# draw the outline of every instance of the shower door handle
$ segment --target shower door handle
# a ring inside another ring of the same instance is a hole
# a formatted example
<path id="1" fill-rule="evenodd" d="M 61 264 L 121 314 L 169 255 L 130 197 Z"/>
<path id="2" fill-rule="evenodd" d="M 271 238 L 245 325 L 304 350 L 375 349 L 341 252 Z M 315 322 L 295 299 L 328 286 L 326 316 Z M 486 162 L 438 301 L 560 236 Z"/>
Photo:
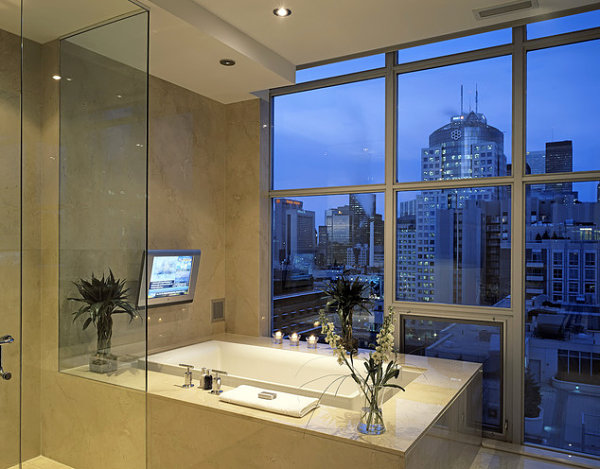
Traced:
<path id="1" fill-rule="evenodd" d="M 13 337 L 9 335 L 5 335 L 5 336 L 0 337 L 0 377 L 5 380 L 10 380 L 12 377 L 12 373 L 4 371 L 2 361 L 2 346 L 10 344 L 14 342 L 14 338 Z"/>

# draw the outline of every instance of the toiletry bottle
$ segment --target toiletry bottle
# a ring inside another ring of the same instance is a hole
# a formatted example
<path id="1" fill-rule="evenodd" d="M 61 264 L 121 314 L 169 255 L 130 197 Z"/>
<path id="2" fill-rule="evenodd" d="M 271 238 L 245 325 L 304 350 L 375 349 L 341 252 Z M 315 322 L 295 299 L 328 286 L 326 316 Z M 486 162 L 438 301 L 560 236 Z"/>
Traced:
<path id="1" fill-rule="evenodd" d="M 203 379 L 203 389 L 206 390 L 211 390 L 212 388 L 213 378 L 211 374 L 210 370 L 206 370 L 206 374 L 204 374 Z"/>
<path id="2" fill-rule="evenodd" d="M 204 386 L 205 381 L 206 377 L 208 374 L 207 368 L 203 367 L 202 370 L 202 371 L 199 384 L 199 389 L 205 389 Z"/>

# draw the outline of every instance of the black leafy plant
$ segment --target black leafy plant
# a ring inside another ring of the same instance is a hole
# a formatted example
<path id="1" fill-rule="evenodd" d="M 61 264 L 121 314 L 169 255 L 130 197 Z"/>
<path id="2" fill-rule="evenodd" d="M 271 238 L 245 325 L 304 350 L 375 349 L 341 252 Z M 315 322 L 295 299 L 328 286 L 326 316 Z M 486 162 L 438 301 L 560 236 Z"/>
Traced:
<path id="1" fill-rule="evenodd" d="M 67 298 L 70 300 L 83 303 L 79 310 L 73 313 L 74 322 L 81 316 L 86 317 L 82 327 L 84 331 L 93 323 L 97 330 L 97 349 L 96 356 L 100 358 L 111 358 L 111 344 L 114 314 L 127 314 L 130 318 L 130 322 L 134 319 L 141 318 L 136 308 L 128 302 L 128 290 L 125 286 L 126 280 L 116 279 L 110 269 L 109 276 L 98 278 L 91 274 L 91 280 L 81 279 L 77 282 L 73 282 L 80 294 L 80 298 Z"/>
<path id="2" fill-rule="evenodd" d="M 330 282 L 328 288 L 324 291 L 330 298 L 326 305 L 326 311 L 334 309 L 338 316 L 340 321 L 342 344 L 348 353 L 354 353 L 358 351 L 358 340 L 353 337 L 353 314 L 356 309 L 363 310 L 370 314 L 368 307 L 371 304 L 369 298 L 364 297 L 363 294 L 366 288 L 366 284 L 362 282 L 357 278 L 353 281 L 345 271 L 344 274 L 339 277 L 334 281 Z"/>
<path id="3" fill-rule="evenodd" d="M 528 418 L 538 418 L 540 411 L 539 406 L 541 403 L 541 399 L 540 386 L 535 379 L 532 371 L 526 368 L 524 387 L 524 415 Z"/>

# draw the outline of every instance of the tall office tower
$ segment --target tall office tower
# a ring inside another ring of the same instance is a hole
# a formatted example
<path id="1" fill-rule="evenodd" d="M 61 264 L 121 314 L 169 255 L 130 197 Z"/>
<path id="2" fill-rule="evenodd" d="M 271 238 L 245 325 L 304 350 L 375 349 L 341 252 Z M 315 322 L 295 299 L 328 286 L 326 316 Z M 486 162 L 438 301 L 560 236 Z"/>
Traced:
<path id="1" fill-rule="evenodd" d="M 479 177 L 502 176 L 506 175 L 506 157 L 504 153 L 504 136 L 501 131 L 487 124 L 485 116 L 481 113 L 471 112 L 466 115 L 453 116 L 449 123 L 433 132 L 429 138 L 429 147 L 422 149 L 421 158 L 421 176 L 423 181 Z"/>
<path id="2" fill-rule="evenodd" d="M 530 174 L 544 174 L 546 171 L 546 152 L 541 150 L 535 151 L 530 151 L 526 153 L 526 162 L 530 169 Z"/>
<path id="3" fill-rule="evenodd" d="M 415 236 L 415 255 L 406 266 L 398 266 L 398 283 L 396 287 L 398 297 L 420 301 L 472 304 L 488 304 L 493 298 L 489 291 L 483 294 L 481 286 L 486 277 L 500 278 L 500 273 L 494 271 L 495 266 L 485 265 L 485 257 L 495 254 L 481 249 L 486 239 L 471 239 L 475 233 L 485 233 L 486 217 L 488 210 L 485 203 L 499 200 L 505 195 L 499 187 L 472 187 L 423 191 L 416 197 Z M 504 152 L 504 135 L 500 130 L 488 124 L 484 114 L 473 111 L 450 118 L 450 122 L 432 133 L 429 138 L 429 147 L 421 150 L 421 179 L 425 181 L 449 179 L 480 178 L 506 175 L 507 161 Z M 410 215 L 411 205 L 404 203 L 400 207 L 406 215 Z M 412 281 L 414 285 L 405 285 L 406 281 Z M 409 233 L 401 233 L 404 238 Z"/>
<path id="4" fill-rule="evenodd" d="M 546 166 L 546 151 L 536 150 L 538 151 L 530 151 L 526 153 L 526 161 L 529 171 L 527 174 L 544 174 Z M 542 184 L 535 184 L 528 187 L 532 190 L 539 191 L 544 191 L 546 185 Z"/>
<path id="5" fill-rule="evenodd" d="M 597 202 L 600 202 L 600 183 L 598 183 L 597 188 Z"/>
<path id="6" fill-rule="evenodd" d="M 396 253 L 397 257 L 396 276 L 396 300 L 414 301 L 416 298 L 416 285 L 417 281 L 416 274 L 417 270 L 416 266 L 417 262 L 416 229 L 416 218 L 415 214 L 403 214 L 397 218 L 396 231 Z"/>
<path id="7" fill-rule="evenodd" d="M 347 204 L 336 208 L 330 208 L 325 211 L 325 225 L 319 228 L 319 234 L 324 233 L 326 237 L 327 243 L 323 248 L 325 255 L 325 266 L 346 265 L 347 259 L 347 250 L 351 245 L 351 219 L 350 208 Z M 318 240 L 321 246 L 321 239 Z"/>
<path id="8" fill-rule="evenodd" d="M 308 256 L 312 260 L 316 250 L 315 211 L 303 210 L 303 203 L 297 200 L 289 199 L 274 199 L 272 235 L 273 250 L 273 263 L 275 267 L 283 263 L 292 266 L 306 263 L 301 259 Z"/>
<path id="9" fill-rule="evenodd" d="M 570 172 L 573 170 L 573 158 L 572 141 L 568 140 L 566 141 L 546 142 L 545 173 Z M 546 190 L 561 194 L 563 194 L 572 192 L 572 183 L 563 182 L 559 183 L 546 184 Z"/>

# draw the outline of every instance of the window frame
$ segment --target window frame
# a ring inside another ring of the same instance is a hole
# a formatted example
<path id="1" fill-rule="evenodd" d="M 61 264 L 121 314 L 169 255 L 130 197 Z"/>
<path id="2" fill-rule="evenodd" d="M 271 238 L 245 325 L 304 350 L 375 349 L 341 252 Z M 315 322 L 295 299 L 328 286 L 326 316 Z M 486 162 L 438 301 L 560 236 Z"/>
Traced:
<path id="1" fill-rule="evenodd" d="M 269 185 L 265 196 L 269 202 L 269 208 L 262 223 L 271 240 L 271 199 L 281 197 L 384 192 L 384 253 L 384 305 L 393 307 L 401 324 L 405 318 L 427 318 L 454 321 L 502 324 L 503 366 L 502 397 L 503 433 L 484 433 L 485 436 L 531 446 L 537 445 L 524 442 L 523 398 L 524 390 L 526 313 L 525 309 L 526 219 L 526 192 L 528 186 L 556 182 L 584 182 L 600 180 L 600 170 L 541 174 L 525 174 L 526 144 L 526 124 L 527 52 L 600 39 L 600 27 L 533 39 L 526 39 L 526 24 L 561 16 L 599 9 L 597 5 L 496 26 L 386 49 L 386 67 L 290 85 L 269 91 L 267 113 L 269 146 L 266 155 L 268 162 Z M 461 187 L 498 186 L 510 186 L 511 196 L 511 257 L 510 277 L 511 305 L 506 308 L 501 307 L 398 301 L 395 296 L 396 274 L 396 232 L 397 192 Z M 510 176 L 431 181 L 397 182 L 397 75 L 507 55 L 512 55 L 512 142 L 504 142 L 511 145 L 512 171 Z M 272 190 L 272 124 L 271 120 L 273 97 L 385 76 L 385 184 L 352 186 L 320 187 L 306 189 Z M 415 46 L 506 27 L 512 27 L 512 43 L 445 56 L 398 64 L 396 51 L 401 48 Z M 269 321 L 272 313 L 271 273 L 264 291 L 269 309 Z M 561 267 L 554 265 L 553 252 L 548 259 L 553 268 L 568 269 L 568 260 L 563 257 Z M 401 350 L 405 347 L 398 326 L 396 342 Z M 267 263 L 271 272 L 271 251 L 269 247 Z M 323 65 L 326 61 L 310 65 Z M 553 449 L 541 445 L 546 450 Z"/>

